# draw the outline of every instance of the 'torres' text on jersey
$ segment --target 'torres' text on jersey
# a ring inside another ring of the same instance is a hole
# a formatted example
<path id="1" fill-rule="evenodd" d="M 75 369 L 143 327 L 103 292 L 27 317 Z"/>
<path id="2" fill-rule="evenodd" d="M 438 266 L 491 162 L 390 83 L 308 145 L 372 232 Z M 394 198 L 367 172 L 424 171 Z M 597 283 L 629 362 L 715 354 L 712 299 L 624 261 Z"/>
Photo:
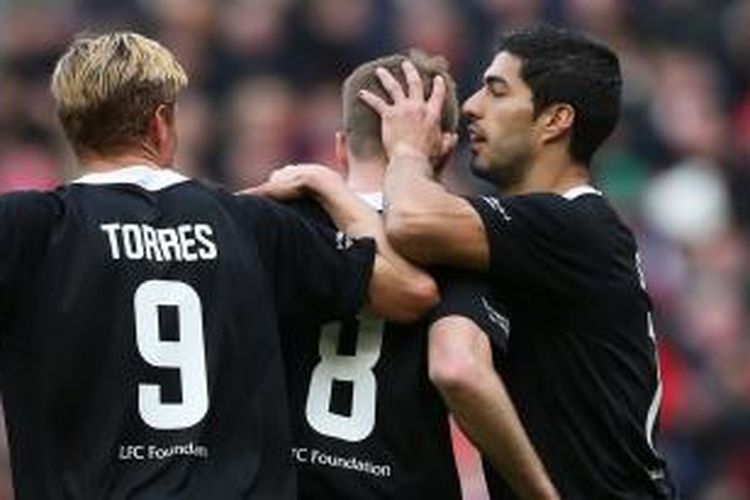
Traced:
<path id="1" fill-rule="evenodd" d="M 100 225 L 101 230 L 106 234 L 112 258 L 118 260 L 123 258 L 131 260 L 170 261 L 184 261 L 189 262 L 201 260 L 215 260 L 219 252 L 214 240 L 214 229 L 208 224 L 203 223 L 195 224 L 184 224 L 174 227 L 157 228 L 144 224 L 122 223 L 109 223 Z"/>

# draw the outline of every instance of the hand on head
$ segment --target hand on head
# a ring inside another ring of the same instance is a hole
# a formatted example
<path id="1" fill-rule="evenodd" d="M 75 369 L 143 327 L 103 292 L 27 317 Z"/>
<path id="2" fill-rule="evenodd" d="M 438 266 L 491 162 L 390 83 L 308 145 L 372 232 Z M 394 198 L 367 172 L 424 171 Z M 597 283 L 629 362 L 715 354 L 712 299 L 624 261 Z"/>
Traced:
<path id="1" fill-rule="evenodd" d="M 394 104 L 390 104 L 380 97 L 366 90 L 359 91 L 360 98 L 380 115 L 382 123 L 382 139 L 384 147 L 389 158 L 398 155 L 422 156 L 429 158 L 432 165 L 437 168 L 442 167 L 455 146 L 458 134 L 442 132 L 441 127 L 441 115 L 446 93 L 446 85 L 444 79 L 439 75 L 435 77 L 431 95 L 425 100 L 423 82 L 414 65 L 408 60 L 402 64 L 407 83 L 406 93 L 396 78 L 386 68 L 378 68 L 375 73 Z"/>

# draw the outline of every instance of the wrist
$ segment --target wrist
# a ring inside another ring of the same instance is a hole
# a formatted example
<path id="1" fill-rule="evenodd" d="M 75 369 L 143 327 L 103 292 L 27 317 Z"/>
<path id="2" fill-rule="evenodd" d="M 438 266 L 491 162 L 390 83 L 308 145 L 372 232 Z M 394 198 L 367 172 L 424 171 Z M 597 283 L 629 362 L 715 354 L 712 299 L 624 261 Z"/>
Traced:
<path id="1" fill-rule="evenodd" d="M 331 217 L 338 228 L 351 236 L 372 236 L 371 228 L 381 223 L 379 215 L 355 195 L 348 187 L 342 177 L 334 173 L 312 172 L 304 180 L 308 193 L 318 202 Z"/>
<path id="2" fill-rule="evenodd" d="M 405 165 L 404 169 L 424 175 L 425 177 L 434 178 L 434 169 L 429 156 L 425 153 L 409 146 L 394 150 L 390 158 L 389 168 L 394 165 Z"/>
<path id="3" fill-rule="evenodd" d="M 334 173 L 320 170 L 310 170 L 304 173 L 302 180 L 303 186 L 309 194 L 318 199 L 330 196 L 334 196 L 336 192 L 345 186 L 342 178 L 338 175 Z"/>
<path id="4" fill-rule="evenodd" d="M 414 145 L 403 142 L 397 142 L 390 151 L 390 157 L 393 158 L 399 157 L 400 158 L 408 158 L 416 160 L 420 160 L 429 161 L 429 153 Z"/>

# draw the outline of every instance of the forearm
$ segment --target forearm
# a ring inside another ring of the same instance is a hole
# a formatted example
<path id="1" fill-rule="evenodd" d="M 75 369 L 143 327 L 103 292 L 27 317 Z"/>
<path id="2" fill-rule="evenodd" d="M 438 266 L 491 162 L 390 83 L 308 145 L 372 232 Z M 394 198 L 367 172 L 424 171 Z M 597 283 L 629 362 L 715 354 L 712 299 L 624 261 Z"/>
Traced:
<path id="1" fill-rule="evenodd" d="M 459 425 L 497 472 L 502 475 L 520 498 L 547 499 L 557 498 L 555 490 L 520 421 L 502 380 L 495 370 L 492 360 L 492 352 L 486 335 L 471 320 L 458 316 L 449 316 L 439 320 L 431 326 L 429 333 L 429 364 L 430 376 Z"/>
<path id="2" fill-rule="evenodd" d="M 352 237 L 370 237 L 375 238 L 379 248 L 385 235 L 381 217 L 360 199 L 356 194 L 349 190 L 343 182 L 332 182 L 312 177 L 307 181 L 307 191 L 321 206 L 329 215 L 338 229 Z"/>
<path id="3" fill-rule="evenodd" d="M 398 252 L 419 264 L 444 264 L 469 269 L 486 270 L 489 264 L 489 251 L 482 221 L 467 201 L 450 194 L 435 180 L 433 165 L 442 165 L 455 147 L 457 135 L 441 128 L 443 106 L 446 93 L 446 83 L 442 75 L 435 76 L 430 96 L 426 100 L 421 78 L 413 64 L 406 60 L 402 68 L 407 78 L 407 91 L 386 69 L 380 68 L 375 72 L 391 99 L 385 99 L 367 90 L 360 91 L 359 97 L 379 114 L 382 122 L 381 137 L 389 162 L 385 183 L 386 213 L 386 233 Z"/>
<path id="4" fill-rule="evenodd" d="M 309 191 L 331 217 L 338 228 L 349 236 L 358 237 L 371 237 L 375 239 L 378 251 L 378 256 L 370 287 L 370 304 L 373 311 L 378 314 L 394 321 L 413 321 L 437 303 L 439 296 L 436 284 L 429 274 L 409 262 L 396 252 L 386 237 L 382 217 L 365 203 L 355 194 L 342 184 L 338 186 L 332 183 L 310 181 Z"/>
<path id="5" fill-rule="evenodd" d="M 370 237 L 375 239 L 379 254 L 389 262 L 407 274 L 417 278 L 431 278 L 424 272 L 399 255 L 387 239 L 382 217 L 343 184 L 339 185 L 318 181 L 312 178 L 309 183 L 309 191 L 316 200 L 329 215 L 340 230 L 353 237 Z"/>
<path id="6" fill-rule="evenodd" d="M 387 232 L 397 250 L 411 260 L 421 263 L 431 263 L 431 231 L 418 227 L 438 211 L 441 199 L 447 194 L 442 186 L 432 178 L 432 169 L 426 157 L 414 154 L 403 154 L 392 157 L 386 173 L 384 186 L 385 216 Z"/>
<path id="7" fill-rule="evenodd" d="M 554 487 L 549 479 L 524 430 L 501 381 L 496 374 L 485 374 L 478 377 L 485 381 L 466 391 L 440 391 L 443 397 L 459 425 L 464 432 L 490 462 L 495 470 L 501 474 L 520 498 L 531 499 L 548 499 L 557 498 Z"/>
<path id="8" fill-rule="evenodd" d="M 437 209 L 441 196 L 448 194 L 435 178 L 433 168 L 427 156 L 416 152 L 402 151 L 391 157 L 386 172 L 384 186 L 384 196 L 388 203 L 388 212 L 398 211 L 407 212 L 431 211 Z"/>
<path id="9" fill-rule="evenodd" d="M 392 157 L 385 177 L 386 231 L 389 240 L 400 254 L 419 264 L 440 264 L 475 270 L 485 270 L 489 265 L 489 248 L 483 224 L 477 213 L 466 200 L 448 192 L 432 175 L 432 169 L 426 156 L 415 154 L 399 154 Z"/>

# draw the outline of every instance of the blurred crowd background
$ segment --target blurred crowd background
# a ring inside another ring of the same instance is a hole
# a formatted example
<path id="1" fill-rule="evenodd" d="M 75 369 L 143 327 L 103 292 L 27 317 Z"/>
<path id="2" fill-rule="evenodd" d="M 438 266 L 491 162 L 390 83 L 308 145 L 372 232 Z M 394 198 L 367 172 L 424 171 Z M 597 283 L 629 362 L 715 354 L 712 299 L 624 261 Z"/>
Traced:
<path id="1" fill-rule="evenodd" d="M 638 235 L 649 288 L 655 303 L 665 393 L 661 417 L 661 444 L 685 499 L 750 499 L 750 30 L 750 0 L 47 0 L 0 0 L 0 192 L 30 188 L 51 188 L 75 174 L 75 165 L 60 136 L 47 86 L 55 60 L 76 33 L 130 28 L 156 38 L 176 52 L 191 77 L 190 89 L 181 101 L 178 118 L 181 137 L 178 169 L 237 188 L 262 182 L 272 168 L 298 161 L 333 162 L 334 133 L 340 126 L 339 84 L 354 67 L 368 59 L 416 46 L 449 59 L 462 99 L 476 89 L 482 71 L 492 58 L 495 35 L 502 30 L 543 20 L 578 28 L 610 43 L 620 55 L 625 77 L 623 116 L 616 133 L 596 159 L 596 179 Z M 471 178 L 466 144 L 461 144 L 445 180 L 458 192 L 483 192 L 489 187 Z M 457 447 L 468 500 L 485 498 L 473 452 L 459 438 Z M 0 446 L 1 498 L 11 498 L 7 448 Z"/>

